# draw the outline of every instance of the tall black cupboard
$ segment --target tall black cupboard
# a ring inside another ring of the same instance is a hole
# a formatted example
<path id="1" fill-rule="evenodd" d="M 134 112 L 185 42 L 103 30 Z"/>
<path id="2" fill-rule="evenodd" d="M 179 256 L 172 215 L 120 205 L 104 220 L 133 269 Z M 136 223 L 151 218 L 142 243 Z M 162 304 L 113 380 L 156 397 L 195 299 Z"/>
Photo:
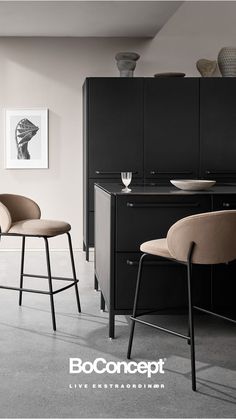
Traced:
<path id="1" fill-rule="evenodd" d="M 210 179 L 211 178 L 224 182 L 235 182 L 236 178 L 236 88 L 236 78 L 209 78 L 200 80 L 200 146 L 201 150 L 200 169 L 201 177 Z"/>
<path id="2" fill-rule="evenodd" d="M 175 178 L 196 178 L 198 175 L 198 170 L 199 146 L 198 142 L 199 134 L 199 81 L 195 78 L 182 79 L 170 78 L 160 78 L 156 79 L 150 78 L 144 80 L 144 177 L 149 183 L 152 178 L 158 181 L 168 180 Z"/>
<path id="3" fill-rule="evenodd" d="M 143 78 L 128 79 L 112 78 L 90 78 L 85 81 L 83 89 L 84 111 L 84 249 L 86 249 L 86 258 L 88 261 L 89 255 L 89 247 L 94 246 L 94 183 L 99 180 L 112 181 L 119 179 L 121 171 L 132 171 L 136 179 L 143 180 Z"/>
<path id="4" fill-rule="evenodd" d="M 94 183 L 101 181 L 110 182 L 119 181 L 121 171 L 133 171 L 134 183 L 165 184 L 172 178 L 199 178 L 200 162 L 200 83 L 198 78 L 174 78 L 170 79 L 146 78 L 87 78 L 83 87 L 83 103 L 84 131 L 83 138 L 84 159 L 83 164 L 84 176 L 83 183 L 84 199 L 83 246 L 86 251 L 86 259 L 89 260 L 89 248 L 94 246 Z"/>

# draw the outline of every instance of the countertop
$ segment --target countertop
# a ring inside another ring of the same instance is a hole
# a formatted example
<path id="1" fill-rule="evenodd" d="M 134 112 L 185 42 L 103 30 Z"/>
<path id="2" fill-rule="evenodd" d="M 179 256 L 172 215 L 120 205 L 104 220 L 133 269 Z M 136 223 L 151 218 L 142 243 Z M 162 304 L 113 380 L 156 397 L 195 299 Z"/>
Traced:
<path id="1" fill-rule="evenodd" d="M 108 183 L 98 182 L 94 185 L 102 189 L 106 192 L 111 195 L 197 195 L 201 194 L 201 195 L 224 194 L 236 194 L 236 184 L 226 184 L 216 185 L 205 191 L 186 191 L 178 189 L 173 186 L 151 185 L 149 184 L 145 185 L 139 184 L 141 185 L 130 185 L 131 191 L 129 192 L 124 192 L 121 190 L 125 187 L 120 183 Z"/>

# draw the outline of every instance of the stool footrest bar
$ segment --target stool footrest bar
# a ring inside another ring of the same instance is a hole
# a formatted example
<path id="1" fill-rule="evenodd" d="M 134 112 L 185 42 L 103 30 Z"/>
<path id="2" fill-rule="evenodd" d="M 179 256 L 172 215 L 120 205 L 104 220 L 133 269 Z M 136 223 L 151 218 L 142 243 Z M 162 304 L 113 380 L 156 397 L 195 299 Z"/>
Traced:
<path id="1" fill-rule="evenodd" d="M 26 277 L 39 278 L 48 279 L 48 276 L 44 275 L 28 274 L 23 274 L 24 277 Z M 74 282 L 74 279 L 73 278 L 55 277 L 52 276 L 51 279 L 58 280 L 70 281 Z"/>
<path id="2" fill-rule="evenodd" d="M 76 281 L 72 281 L 74 282 L 70 284 L 57 290 L 53 291 L 53 294 L 56 294 L 62 291 L 70 288 L 79 282 L 78 281 L 77 279 Z"/>
<path id="3" fill-rule="evenodd" d="M 229 318 L 225 316 L 223 316 L 219 314 L 202 308 L 197 306 L 193 306 L 194 309 L 198 310 L 203 312 L 214 316 L 222 319 L 225 320 L 229 321 L 233 323 L 236 323 L 236 320 Z"/>
<path id="4" fill-rule="evenodd" d="M 0 286 L 0 289 L 14 290 L 18 291 L 29 292 L 43 294 L 49 295 L 50 293 L 51 292 L 39 290 L 33 289 L 24 288 L 16 287 L 4 286 Z"/>
<path id="5" fill-rule="evenodd" d="M 0 286 L 0 289 L 15 290 L 17 291 L 28 292 L 36 293 L 49 295 L 51 294 L 49 291 L 45 291 L 34 289 L 23 288 L 17 287 L 4 286 Z M 52 292 L 52 294 L 56 294 L 62 291 L 72 287 L 73 286 L 80 281 L 77 280 L 76 281 L 72 281 L 74 282 L 66 286 Z"/>
<path id="6" fill-rule="evenodd" d="M 187 336 L 174 331 L 166 328 L 162 327 L 156 325 L 145 321 L 135 317 L 131 316 L 130 315 L 130 319 L 137 322 L 154 328 L 165 332 L 182 338 L 188 340 L 190 340 L 190 336 Z"/>

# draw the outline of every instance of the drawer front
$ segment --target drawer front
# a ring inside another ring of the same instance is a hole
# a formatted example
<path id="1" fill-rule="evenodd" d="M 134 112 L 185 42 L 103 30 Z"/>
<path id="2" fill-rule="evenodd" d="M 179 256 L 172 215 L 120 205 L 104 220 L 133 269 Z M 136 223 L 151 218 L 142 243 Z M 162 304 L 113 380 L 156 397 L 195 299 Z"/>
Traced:
<path id="1" fill-rule="evenodd" d="M 89 211 L 94 211 L 94 184 L 97 183 L 115 183 L 116 185 L 119 184 L 121 189 L 125 187 L 124 186 L 121 181 L 121 176 L 119 173 L 119 178 L 110 178 L 98 179 L 100 178 L 94 179 L 89 179 Z M 132 185 L 137 184 L 141 184 L 142 182 L 142 180 L 141 179 L 133 178 L 132 181 Z"/>
<path id="2" fill-rule="evenodd" d="M 139 309 L 166 309 L 185 308 L 187 305 L 187 274 L 185 265 L 176 264 L 163 259 L 153 258 L 149 257 L 143 266 L 142 282 L 140 292 L 140 301 L 138 305 Z M 116 310 L 123 309 L 131 310 L 133 306 L 138 267 L 138 262 L 140 257 L 140 253 L 116 253 L 115 300 Z M 194 303 L 209 306 L 211 293 L 210 291 L 211 283 L 210 267 L 194 266 L 193 272 L 194 280 Z"/>
<path id="3" fill-rule="evenodd" d="M 116 247 L 117 251 L 139 251 L 140 244 L 149 240 L 165 237 L 169 228 L 178 220 L 189 215 L 210 211 L 211 203 L 209 195 L 193 195 L 157 196 L 117 196 L 117 236 Z"/>
<path id="4" fill-rule="evenodd" d="M 213 211 L 221 210 L 225 210 L 230 209 L 228 210 L 235 209 L 236 209 L 236 195 L 230 194 L 223 194 L 221 195 L 213 196 Z"/>

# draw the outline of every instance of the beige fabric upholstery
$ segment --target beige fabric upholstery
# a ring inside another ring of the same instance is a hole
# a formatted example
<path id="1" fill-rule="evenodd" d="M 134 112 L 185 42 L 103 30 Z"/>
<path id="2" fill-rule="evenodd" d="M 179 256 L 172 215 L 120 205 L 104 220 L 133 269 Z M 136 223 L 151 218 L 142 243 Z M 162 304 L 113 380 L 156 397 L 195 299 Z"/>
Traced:
<path id="1" fill-rule="evenodd" d="M 8 194 L 0 194 L 0 201 L 8 210 L 10 214 L 12 221 L 12 223 L 23 220 L 28 219 L 39 219 L 41 215 L 41 212 L 39 206 L 32 200 L 26 197 L 18 195 Z M 2 223 L 1 217 L 0 219 L 0 223 Z"/>
<path id="2" fill-rule="evenodd" d="M 183 218 L 174 224 L 168 231 L 167 238 L 145 242 L 141 245 L 140 250 L 145 253 L 158 256 L 170 258 L 185 262 L 187 261 L 188 253 L 191 243 L 194 242 L 195 244 L 192 257 L 192 262 L 198 264 L 213 264 L 226 263 L 236 259 L 236 210 L 226 210 L 199 214 Z"/>
<path id="3" fill-rule="evenodd" d="M 191 242 L 195 243 L 192 259 L 192 263 L 203 264 L 211 264 L 226 263 L 235 259 L 236 259 L 236 210 L 228 210 L 224 211 L 221 211 L 198 214 L 184 218 L 175 223 L 169 230 L 167 236 L 167 245 L 170 253 L 176 260 L 187 261 L 187 255 Z"/>
<path id="4" fill-rule="evenodd" d="M 1 231 L 2 233 L 6 233 L 9 229 L 12 223 L 11 215 L 9 211 L 5 205 L 0 202 L 0 223 Z"/>
<path id="5" fill-rule="evenodd" d="M 153 240 L 143 243 L 140 247 L 140 250 L 145 253 L 147 253 L 153 255 L 165 257 L 169 258 L 173 258 L 169 251 L 167 244 L 167 239 L 165 238 L 161 239 Z"/>
<path id="6" fill-rule="evenodd" d="M 63 234 L 70 231 L 71 227 L 68 223 L 60 221 L 42 220 L 40 219 L 41 213 L 39 206 L 32 200 L 24 196 L 9 194 L 0 194 L 0 222 L 1 232 L 6 233 L 24 235 L 46 236 L 48 237 Z"/>
<path id="7" fill-rule="evenodd" d="M 68 223 L 60 221 L 54 221 L 48 220 L 39 219 L 35 220 L 26 220 L 20 221 L 13 223 L 11 227 L 8 232 L 9 233 L 28 235 L 45 236 L 54 236 L 66 233 L 66 232 L 70 231 L 71 227 Z"/>

